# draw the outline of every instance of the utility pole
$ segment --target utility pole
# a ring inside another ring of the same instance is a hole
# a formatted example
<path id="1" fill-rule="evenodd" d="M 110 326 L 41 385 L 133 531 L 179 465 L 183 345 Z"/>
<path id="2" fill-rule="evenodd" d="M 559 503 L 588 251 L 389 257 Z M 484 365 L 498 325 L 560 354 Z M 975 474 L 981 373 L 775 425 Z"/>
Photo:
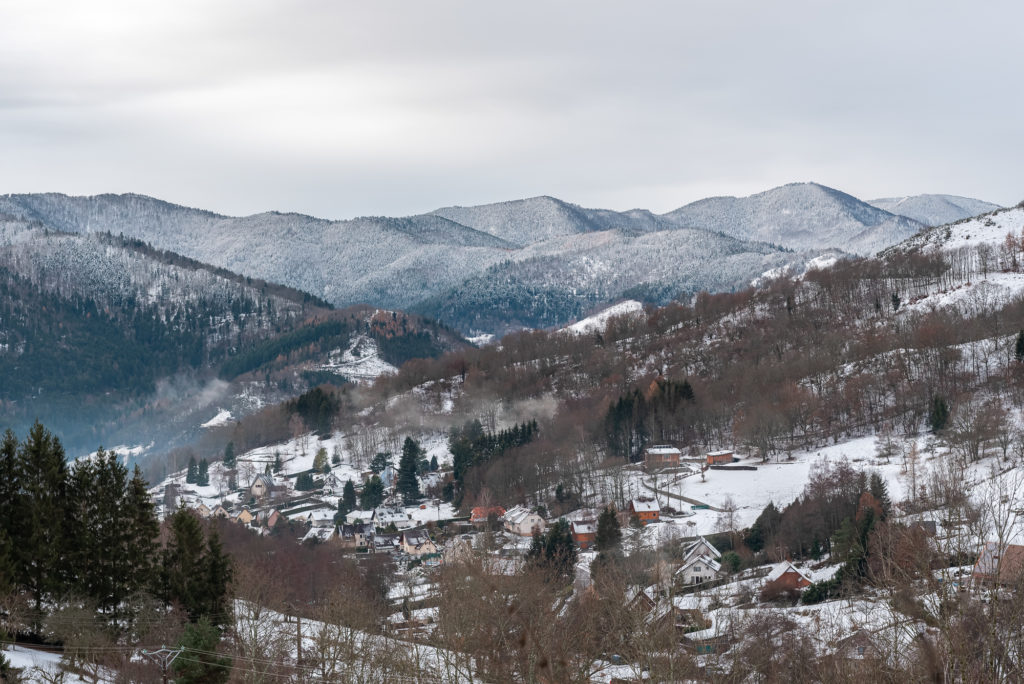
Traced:
<path id="1" fill-rule="evenodd" d="M 168 649 L 162 646 L 160 650 L 154 651 L 142 650 L 142 654 L 161 667 L 162 681 L 163 684 L 168 684 L 168 671 L 170 666 L 183 649 Z"/>

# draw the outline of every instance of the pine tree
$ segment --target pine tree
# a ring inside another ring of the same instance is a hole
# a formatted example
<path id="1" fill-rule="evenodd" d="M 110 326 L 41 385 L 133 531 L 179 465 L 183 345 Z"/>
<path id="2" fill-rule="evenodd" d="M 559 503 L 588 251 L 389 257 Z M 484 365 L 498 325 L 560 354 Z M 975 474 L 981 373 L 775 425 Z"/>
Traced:
<path id="1" fill-rule="evenodd" d="M 869 491 L 874 498 L 878 501 L 882 509 L 882 520 L 887 518 L 891 509 L 891 502 L 888 494 L 887 485 L 883 478 L 877 473 L 872 473 L 870 477 L 869 486 Z"/>
<path id="2" fill-rule="evenodd" d="M 564 519 L 558 519 L 543 537 L 539 532 L 534 535 L 530 548 L 526 555 L 527 560 L 537 567 L 551 572 L 563 577 L 571 575 L 577 559 L 578 551 L 572 539 L 569 523 Z"/>
<path id="3" fill-rule="evenodd" d="M 203 618 L 194 623 L 187 625 L 179 644 L 183 650 L 179 657 L 174 661 L 172 668 L 175 674 L 174 681 L 178 684 L 222 684 L 228 680 L 231 672 L 231 659 L 216 654 L 221 637 L 220 630 L 207 619 Z"/>
<path id="4" fill-rule="evenodd" d="M 204 602 L 203 613 L 214 625 L 221 626 L 228 623 L 229 603 L 228 589 L 233 575 L 233 570 L 230 558 L 224 551 L 216 531 L 211 531 L 208 536 L 206 553 L 203 559 L 205 584 L 203 595 Z"/>
<path id="5" fill-rule="evenodd" d="M 617 548 L 621 542 L 622 534 L 616 510 L 613 506 L 607 506 L 598 517 L 595 544 L 597 551 L 608 551 Z"/>
<path id="6" fill-rule="evenodd" d="M 439 470 L 439 465 L 438 460 L 436 455 L 433 455 L 430 461 L 430 471 L 435 472 Z"/>
<path id="7" fill-rule="evenodd" d="M 0 595 L 6 595 L 6 590 L 14 584 L 15 564 L 15 541 L 21 528 L 20 523 L 25 516 L 22 506 L 24 500 L 20 491 L 20 482 L 17 474 L 18 440 L 12 431 L 7 430 L 0 442 L 0 538 Z"/>
<path id="8" fill-rule="evenodd" d="M 194 456 L 189 458 L 186 475 L 186 484 L 196 484 L 198 480 L 198 465 Z"/>
<path id="9" fill-rule="evenodd" d="M 1015 348 L 1015 358 L 1017 362 L 1024 362 L 1024 330 L 1021 330 L 1018 335 L 1016 339 Z"/>
<path id="10" fill-rule="evenodd" d="M 295 489 L 298 491 L 309 491 L 314 489 L 315 485 L 313 477 L 311 473 L 307 472 L 299 474 L 295 481 Z"/>
<path id="11" fill-rule="evenodd" d="M 928 417 L 928 423 L 933 433 L 937 433 L 944 429 L 947 425 L 949 420 L 949 407 L 945 398 L 941 396 L 936 395 L 931 404 Z"/>
<path id="12" fill-rule="evenodd" d="M 381 505 L 384 498 L 384 490 L 383 483 L 379 476 L 373 475 L 364 486 L 360 499 L 360 508 L 363 510 L 371 510 Z"/>
<path id="13" fill-rule="evenodd" d="M 203 536 L 199 522 L 192 513 L 185 509 L 180 509 L 168 518 L 169 534 L 167 544 L 162 553 L 161 581 L 163 585 L 158 592 L 167 604 L 177 601 L 187 609 L 195 605 L 190 579 L 200 573 L 203 544 Z"/>
<path id="14" fill-rule="evenodd" d="M 342 494 L 339 500 L 338 508 L 339 512 L 346 514 L 354 510 L 356 506 L 357 502 L 355 489 L 353 481 L 350 479 L 345 482 Z"/>
<path id="15" fill-rule="evenodd" d="M 209 464 L 206 458 L 204 458 L 199 462 L 195 483 L 199 486 L 209 486 Z"/>
<path id="16" fill-rule="evenodd" d="M 281 457 L 280 452 L 275 452 L 275 455 L 272 469 L 273 473 L 278 473 L 282 470 L 283 466 Z"/>
<path id="17" fill-rule="evenodd" d="M 28 590 L 34 601 L 37 612 L 41 615 L 44 598 L 62 587 L 66 566 L 64 562 L 66 513 L 67 507 L 67 470 L 64 450 L 59 440 L 36 421 L 19 448 L 15 476 L 21 486 L 24 517 L 15 528 L 17 536 L 14 541 L 17 582 Z"/>
<path id="18" fill-rule="evenodd" d="M 406 437 L 397 475 L 396 490 L 402 496 L 405 503 L 411 503 L 421 497 L 417 477 L 417 464 L 421 450 L 419 444 L 410 437 Z"/>
<path id="19" fill-rule="evenodd" d="M 228 442 L 225 448 L 223 460 L 224 465 L 228 468 L 234 468 L 236 461 L 233 442 Z"/>

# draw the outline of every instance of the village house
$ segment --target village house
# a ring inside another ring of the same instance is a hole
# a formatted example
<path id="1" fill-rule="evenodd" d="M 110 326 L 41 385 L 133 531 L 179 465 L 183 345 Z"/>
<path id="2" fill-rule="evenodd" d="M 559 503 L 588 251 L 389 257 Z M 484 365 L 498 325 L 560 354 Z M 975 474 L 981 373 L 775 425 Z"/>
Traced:
<path id="1" fill-rule="evenodd" d="M 777 564 L 765 579 L 765 585 L 772 585 L 772 588 L 782 591 L 799 591 L 811 585 L 814 581 L 809 574 L 797 568 L 790 561 L 786 561 Z"/>
<path id="2" fill-rule="evenodd" d="M 571 522 L 571 535 L 573 540 L 580 548 L 585 550 L 590 548 L 595 544 L 596 540 L 597 526 L 595 521 L 591 520 L 584 520 L 582 521 L 575 521 Z"/>
<path id="3" fill-rule="evenodd" d="M 336 527 L 311 527 L 302 538 L 300 542 L 314 544 L 331 542 L 338 538 L 338 531 Z"/>
<path id="4" fill-rule="evenodd" d="M 308 512 L 305 518 L 306 525 L 321 527 L 334 525 L 334 518 L 337 512 L 335 508 L 319 508 Z"/>
<path id="5" fill-rule="evenodd" d="M 343 490 L 345 484 L 336 474 L 332 472 L 325 477 L 323 481 L 322 490 L 325 495 L 340 495 Z"/>
<path id="6" fill-rule="evenodd" d="M 204 503 L 200 502 L 198 506 L 196 506 L 194 510 L 199 517 L 205 519 L 211 517 L 211 510 Z"/>
<path id="7" fill-rule="evenodd" d="M 644 460 L 645 466 L 649 469 L 653 468 L 674 467 L 679 466 L 682 453 L 680 449 L 667 445 L 657 445 L 645 449 Z"/>
<path id="8" fill-rule="evenodd" d="M 630 501 L 629 509 L 630 517 L 635 516 L 644 525 L 654 522 L 660 521 L 660 506 L 657 501 L 646 499 L 634 499 Z"/>
<path id="9" fill-rule="evenodd" d="M 254 518 L 253 514 L 246 508 L 242 507 L 244 508 L 235 516 L 234 521 L 241 524 L 245 525 L 249 525 L 253 522 Z"/>
<path id="10" fill-rule="evenodd" d="M 218 504 L 211 512 L 211 517 L 221 518 L 226 519 L 230 519 L 231 515 L 227 509 L 222 505 Z"/>
<path id="11" fill-rule="evenodd" d="M 705 555 L 697 555 L 686 560 L 676 573 L 676 577 L 684 584 L 698 584 L 715 580 L 725 575 L 721 568 L 720 562 Z"/>
<path id="12" fill-rule="evenodd" d="M 413 527 L 416 523 L 412 518 L 404 509 L 395 507 L 380 507 L 374 510 L 370 520 L 375 527 L 380 528 L 385 528 L 392 524 L 399 530 Z"/>
<path id="13" fill-rule="evenodd" d="M 437 553 L 437 547 L 424 529 L 417 529 L 415 530 L 407 530 L 401 533 L 400 547 L 403 552 L 414 557 Z"/>
<path id="14" fill-rule="evenodd" d="M 398 533 L 374 533 L 370 546 L 373 553 L 397 553 L 401 548 L 401 535 Z"/>
<path id="15" fill-rule="evenodd" d="M 545 526 L 545 520 L 540 515 L 521 505 L 517 505 L 506 512 L 504 522 L 505 529 L 511 533 L 521 536 L 531 536 L 536 532 L 542 532 Z"/>
<path id="16" fill-rule="evenodd" d="M 283 517 L 277 509 L 268 509 L 266 510 L 262 510 L 257 513 L 257 520 L 260 525 L 269 529 L 273 529 Z"/>
<path id="17" fill-rule="evenodd" d="M 249 493 L 252 498 L 258 501 L 264 500 L 270 496 L 273 490 L 274 486 L 273 480 L 271 476 L 266 474 L 261 474 L 256 476 L 249 489 Z"/>
<path id="18" fill-rule="evenodd" d="M 500 506 L 491 506 L 487 507 L 479 506 L 471 509 L 470 523 L 477 527 L 482 527 L 487 524 L 489 519 L 492 514 L 496 516 L 499 521 L 506 515 L 506 510 Z"/>
<path id="19" fill-rule="evenodd" d="M 338 539 L 340 545 L 344 548 L 355 549 L 368 547 L 375 531 L 372 524 L 366 523 L 364 524 L 345 524 L 340 526 Z"/>
<path id="20" fill-rule="evenodd" d="M 725 465 L 733 463 L 734 459 L 734 452 L 731 450 L 721 450 L 717 451 L 709 452 L 706 455 L 706 461 L 707 465 Z"/>
<path id="21" fill-rule="evenodd" d="M 973 581 L 986 586 L 993 586 L 1016 587 L 1024 578 L 1024 546 L 1020 545 L 1008 544 L 1001 546 L 995 542 L 986 542 L 981 550 L 971 575 Z"/>

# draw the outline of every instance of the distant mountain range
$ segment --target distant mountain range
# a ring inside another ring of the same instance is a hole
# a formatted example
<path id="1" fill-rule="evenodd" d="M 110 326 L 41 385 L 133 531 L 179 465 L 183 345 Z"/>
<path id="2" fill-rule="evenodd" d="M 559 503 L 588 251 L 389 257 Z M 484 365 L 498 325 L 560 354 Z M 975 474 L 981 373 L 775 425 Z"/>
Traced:
<path id="1" fill-rule="evenodd" d="M 369 217 L 338 221 L 274 212 L 233 218 L 136 195 L 103 195 L 88 197 L 42 194 L 0 196 L 0 212 L 54 230 L 75 233 L 103 232 L 131 237 L 244 275 L 295 287 L 342 307 L 362 303 L 377 307 L 408 310 L 434 317 L 465 332 L 503 333 L 516 328 L 562 325 L 623 297 L 659 304 L 703 290 L 720 291 L 744 287 L 765 271 L 802 264 L 828 250 L 867 255 L 914 235 L 930 221 L 949 222 L 995 206 L 975 200 L 935 195 L 867 203 L 841 192 L 810 182 L 783 186 L 745 198 L 720 197 L 702 200 L 661 215 L 640 209 L 623 212 L 584 208 L 548 196 L 473 207 L 447 207 L 422 215 L 401 218 Z"/>

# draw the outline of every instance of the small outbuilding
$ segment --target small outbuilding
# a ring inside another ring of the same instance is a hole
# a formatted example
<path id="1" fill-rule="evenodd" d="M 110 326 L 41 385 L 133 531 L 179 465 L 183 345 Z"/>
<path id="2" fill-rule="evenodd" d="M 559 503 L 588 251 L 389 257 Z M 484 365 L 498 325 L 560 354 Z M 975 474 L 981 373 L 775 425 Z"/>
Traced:
<path id="1" fill-rule="evenodd" d="M 708 452 L 706 455 L 706 461 L 707 465 L 724 465 L 734 463 L 734 452 L 731 450 L 717 450 L 719 451 Z"/>

